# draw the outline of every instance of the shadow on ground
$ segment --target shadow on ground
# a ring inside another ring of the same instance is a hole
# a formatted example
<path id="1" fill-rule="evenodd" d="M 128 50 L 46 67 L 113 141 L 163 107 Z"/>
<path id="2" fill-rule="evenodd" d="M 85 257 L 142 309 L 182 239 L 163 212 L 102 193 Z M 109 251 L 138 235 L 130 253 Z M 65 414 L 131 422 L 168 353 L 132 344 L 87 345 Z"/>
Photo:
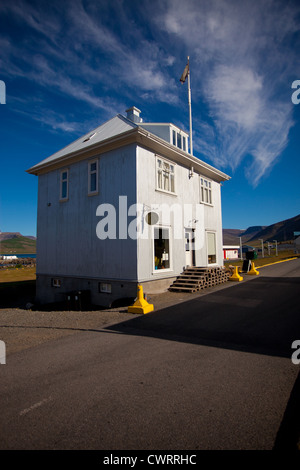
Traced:
<path id="1" fill-rule="evenodd" d="M 75 292 L 67 301 L 67 294 L 65 295 L 66 299 L 65 301 L 46 304 L 40 304 L 36 302 L 36 280 L 30 280 L 28 281 L 21 281 L 4 283 L 0 283 L 0 308 L 14 308 L 25 309 L 29 308 L 35 311 L 83 311 L 97 311 L 107 309 L 107 306 L 93 305 L 90 301 L 89 296 L 83 295 L 77 296 L 77 300 L 75 300 Z M 126 307 L 132 304 L 134 300 L 133 298 L 124 298 L 114 301 L 111 307 L 116 308 Z"/>
<path id="2" fill-rule="evenodd" d="M 147 336 L 243 351 L 285 357 L 291 357 L 292 352 L 291 345 L 294 340 L 300 338 L 300 322 L 298 294 L 300 283 L 300 278 L 270 278 L 262 276 L 247 283 L 243 283 L 169 307 L 143 315 L 139 315 L 132 319 L 112 326 L 108 330 L 130 334 Z"/>
<path id="3" fill-rule="evenodd" d="M 28 281 L 6 282 L 0 283 L 0 308 L 25 308 L 27 304 L 31 303 L 33 304 L 35 300 L 36 290 L 36 280 L 29 280 Z"/>
<path id="4" fill-rule="evenodd" d="M 290 396 L 284 415 L 283 419 L 276 438 L 273 450 L 286 451 L 300 451 L 300 403 L 299 399 L 300 395 L 300 373 L 299 373 Z"/>
<path id="5" fill-rule="evenodd" d="M 109 331 L 126 334 L 139 335 L 208 346 L 260 354 L 291 358 L 292 352 L 291 345 L 295 339 L 300 339 L 300 321 L 298 296 L 300 284 L 300 278 L 278 278 L 261 276 L 248 283 L 243 283 L 170 307 L 145 315 L 140 315 L 133 319 L 108 327 Z M 291 394 L 274 446 L 274 450 L 300 450 L 300 373 Z"/>

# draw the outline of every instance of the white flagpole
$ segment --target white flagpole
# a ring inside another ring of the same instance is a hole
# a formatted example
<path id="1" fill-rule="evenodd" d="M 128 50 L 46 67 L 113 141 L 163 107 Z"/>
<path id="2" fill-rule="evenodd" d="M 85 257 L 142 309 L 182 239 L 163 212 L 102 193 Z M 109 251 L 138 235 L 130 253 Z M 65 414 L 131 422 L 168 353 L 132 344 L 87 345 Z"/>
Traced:
<path id="1" fill-rule="evenodd" d="M 187 57 L 188 61 L 188 95 L 189 113 L 189 117 L 190 135 L 190 154 L 193 155 L 193 150 L 192 131 L 192 119 L 191 100 L 191 93 L 190 76 L 189 57 L 189 56 Z"/>

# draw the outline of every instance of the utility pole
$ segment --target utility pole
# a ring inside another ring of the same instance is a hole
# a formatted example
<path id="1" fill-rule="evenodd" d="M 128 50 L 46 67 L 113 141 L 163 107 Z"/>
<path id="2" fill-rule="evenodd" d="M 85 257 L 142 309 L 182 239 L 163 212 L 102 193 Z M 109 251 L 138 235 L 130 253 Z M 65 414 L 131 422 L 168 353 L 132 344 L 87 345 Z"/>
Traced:
<path id="1" fill-rule="evenodd" d="M 193 151 L 192 132 L 192 118 L 191 99 L 191 91 L 190 74 L 189 55 L 187 58 L 187 64 L 182 75 L 181 74 L 180 82 L 183 84 L 186 80 L 187 77 L 188 81 L 188 95 L 189 115 L 190 137 L 190 154 L 193 155 Z"/>
<path id="2" fill-rule="evenodd" d="M 263 239 L 258 239 L 261 241 L 262 249 L 262 258 L 264 258 L 264 250 Z"/>
<path id="3" fill-rule="evenodd" d="M 242 238 L 240 237 L 239 236 L 240 240 L 240 259 L 242 260 L 243 259 L 242 250 Z"/>
<path id="4" fill-rule="evenodd" d="M 272 240 L 275 242 L 276 256 L 278 256 L 278 249 L 277 244 L 277 240 Z"/>

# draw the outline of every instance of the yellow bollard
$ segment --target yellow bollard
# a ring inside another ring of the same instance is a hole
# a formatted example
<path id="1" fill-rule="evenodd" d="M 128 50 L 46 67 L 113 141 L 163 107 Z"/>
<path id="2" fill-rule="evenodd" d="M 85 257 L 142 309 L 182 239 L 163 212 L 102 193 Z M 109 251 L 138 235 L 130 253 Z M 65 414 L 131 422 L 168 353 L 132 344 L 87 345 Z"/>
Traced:
<path id="1" fill-rule="evenodd" d="M 137 298 L 133 305 L 128 307 L 128 313 L 137 313 L 137 314 L 141 313 L 145 314 L 150 312 L 154 310 L 154 306 L 153 305 L 148 303 L 144 298 L 142 285 L 138 285 Z"/>
<path id="2" fill-rule="evenodd" d="M 259 275 L 259 270 L 258 272 L 255 268 L 254 262 L 252 260 L 251 263 L 251 268 L 248 272 L 247 274 L 254 275 Z"/>
<path id="3" fill-rule="evenodd" d="M 234 272 L 230 278 L 229 277 L 229 281 L 242 281 L 243 279 L 243 277 L 239 275 L 238 270 L 238 266 L 234 267 Z"/>

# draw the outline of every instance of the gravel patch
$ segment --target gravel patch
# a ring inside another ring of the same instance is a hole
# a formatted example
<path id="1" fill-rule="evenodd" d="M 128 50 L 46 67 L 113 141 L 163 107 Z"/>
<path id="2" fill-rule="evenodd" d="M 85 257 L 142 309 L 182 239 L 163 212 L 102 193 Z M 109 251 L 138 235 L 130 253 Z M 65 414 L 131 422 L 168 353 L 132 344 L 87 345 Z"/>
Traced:
<path id="1" fill-rule="evenodd" d="M 50 311 L 44 312 L 10 308 L 8 309 L 0 309 L 0 340 L 5 342 L 7 355 L 27 349 L 41 344 L 47 341 L 54 340 L 60 337 L 78 333 L 82 331 L 95 330 L 101 329 L 109 325 L 130 319 L 135 315 L 127 313 L 127 308 L 107 311 L 62 311 Z"/>
<path id="2" fill-rule="evenodd" d="M 3 297 L 1 297 L 0 310 L 0 340 L 4 341 L 6 345 L 6 352 L 7 356 L 25 349 L 37 346 L 47 341 L 54 340 L 61 337 L 91 330 L 100 330 L 114 324 L 126 321 L 136 317 L 136 314 L 128 313 L 126 306 L 112 309 L 102 310 L 80 311 L 60 311 L 62 310 L 48 311 L 31 310 L 25 308 L 26 302 L 31 299 L 26 296 L 13 299 L 14 295 L 9 295 L 12 300 L 13 306 L 7 305 L 4 301 L 2 304 Z M 212 287 L 196 293 L 177 293 L 168 291 L 160 294 L 156 294 L 148 295 L 147 300 L 154 305 L 154 311 L 158 311 L 209 293 L 230 286 L 230 282 L 219 286 Z"/>

